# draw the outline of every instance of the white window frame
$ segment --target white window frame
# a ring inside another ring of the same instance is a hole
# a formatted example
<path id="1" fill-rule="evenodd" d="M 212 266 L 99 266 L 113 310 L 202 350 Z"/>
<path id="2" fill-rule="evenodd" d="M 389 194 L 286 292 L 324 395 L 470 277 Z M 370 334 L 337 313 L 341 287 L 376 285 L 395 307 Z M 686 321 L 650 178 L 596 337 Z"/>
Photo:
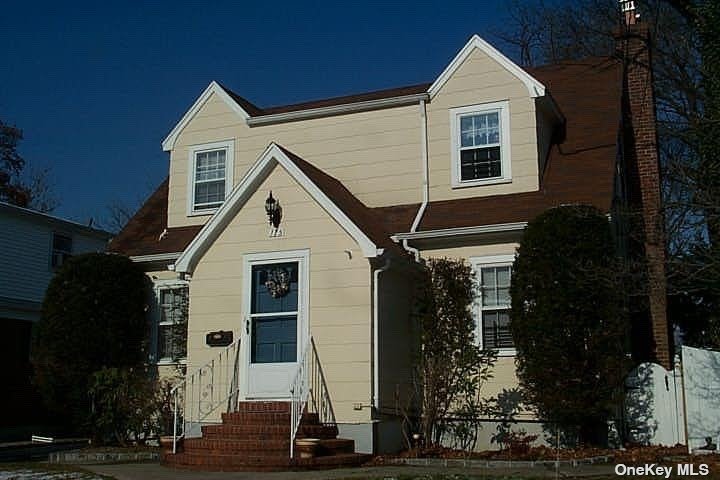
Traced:
<path id="1" fill-rule="evenodd" d="M 478 284 L 478 290 L 473 308 L 475 321 L 475 338 L 477 343 L 481 348 L 483 347 L 482 324 L 482 296 L 479 288 L 481 280 L 481 268 L 492 267 L 498 267 L 511 266 L 511 280 L 512 278 L 512 268 L 515 258 L 514 254 L 472 257 L 469 260 L 475 273 Z M 515 356 L 516 352 L 516 348 L 500 348 L 496 349 L 498 356 Z"/>
<path id="2" fill-rule="evenodd" d="M 155 280 L 153 286 L 155 300 L 152 329 L 152 342 L 151 349 L 152 359 L 156 365 L 162 366 L 167 365 L 185 365 L 187 362 L 187 357 L 175 360 L 167 357 L 163 358 L 159 358 L 159 351 L 158 347 L 159 337 L 159 332 L 161 313 L 160 294 L 162 290 L 177 288 L 187 288 L 189 293 L 189 282 L 177 279 L 169 280 Z M 189 328 L 189 318 L 188 320 L 188 330 Z"/>
<path id="3" fill-rule="evenodd" d="M 507 183 L 512 182 L 511 161 L 510 122 L 510 106 L 508 100 L 496 102 L 479 104 L 454 108 L 450 109 L 451 179 L 452 188 L 460 188 Z M 484 179 L 466 180 L 461 180 L 460 155 L 461 141 L 460 118 L 468 115 L 499 112 L 501 170 L 501 176 Z"/>
<path id="4" fill-rule="evenodd" d="M 50 270 L 53 271 L 62 266 L 68 258 L 73 256 L 73 251 L 76 244 L 72 235 L 61 232 L 53 231 L 51 236 L 50 255 Z M 65 250 L 55 249 L 55 237 L 63 237 L 70 240 L 70 250 Z M 56 255 L 62 259 L 56 265 L 55 261 Z"/>
<path id="5" fill-rule="evenodd" d="M 233 171 L 235 144 L 235 140 L 227 140 L 209 143 L 194 145 L 189 148 L 188 157 L 188 190 L 187 215 L 192 216 L 209 215 L 217 211 L 219 207 L 211 208 L 195 208 L 195 177 L 196 157 L 198 153 L 217 150 L 225 150 L 225 201 L 228 198 L 233 186 Z"/>

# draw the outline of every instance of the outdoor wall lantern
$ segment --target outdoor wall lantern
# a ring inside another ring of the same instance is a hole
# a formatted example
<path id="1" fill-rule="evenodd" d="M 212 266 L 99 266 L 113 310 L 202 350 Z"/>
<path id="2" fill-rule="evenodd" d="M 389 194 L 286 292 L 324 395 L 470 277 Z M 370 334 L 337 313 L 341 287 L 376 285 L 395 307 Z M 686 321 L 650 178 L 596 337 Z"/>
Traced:
<path id="1" fill-rule="evenodd" d="M 282 219 L 282 208 L 278 200 L 275 199 L 270 191 L 269 195 L 265 202 L 265 209 L 270 227 L 269 236 L 272 237 L 278 237 L 283 235 L 283 230 L 279 227 Z"/>

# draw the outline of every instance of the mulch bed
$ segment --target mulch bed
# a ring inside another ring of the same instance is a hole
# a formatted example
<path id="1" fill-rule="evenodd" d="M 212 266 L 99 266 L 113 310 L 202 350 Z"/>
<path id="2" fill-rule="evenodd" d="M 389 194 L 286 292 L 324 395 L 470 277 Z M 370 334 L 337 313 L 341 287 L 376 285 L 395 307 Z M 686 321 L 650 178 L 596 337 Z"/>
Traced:
<path id="1" fill-rule="evenodd" d="M 615 463 L 635 464 L 676 462 L 703 463 L 720 466 L 720 455 L 698 455 L 692 456 L 687 453 L 687 447 L 678 445 L 674 447 L 631 447 L 623 450 L 615 449 L 586 448 L 564 449 L 557 450 L 553 448 L 544 446 L 531 447 L 522 451 L 498 450 L 492 451 L 468 452 L 441 447 L 418 448 L 402 452 L 396 455 L 382 455 L 374 457 L 370 464 L 379 465 L 385 465 L 391 463 L 393 459 L 402 458 L 472 459 L 495 461 L 533 461 L 578 460 L 600 457 L 613 457 Z"/>

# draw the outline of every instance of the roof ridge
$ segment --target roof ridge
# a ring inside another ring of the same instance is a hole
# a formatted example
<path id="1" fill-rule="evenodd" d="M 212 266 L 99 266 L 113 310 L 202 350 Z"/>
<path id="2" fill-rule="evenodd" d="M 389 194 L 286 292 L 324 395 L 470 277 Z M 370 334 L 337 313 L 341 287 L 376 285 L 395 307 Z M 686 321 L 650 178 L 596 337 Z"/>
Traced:
<path id="1" fill-rule="evenodd" d="M 286 104 L 273 105 L 266 107 L 259 107 L 226 86 L 218 82 L 219 86 L 229 95 L 249 114 L 254 117 L 282 113 L 292 112 L 353 103 L 384 98 L 390 98 L 427 92 L 433 82 L 423 82 L 394 87 L 390 87 L 335 96 L 314 99 Z M 521 66 L 523 70 L 529 73 L 550 69 L 554 67 L 587 66 L 600 66 L 598 62 L 611 62 L 616 59 L 611 54 L 585 57 L 573 60 L 566 60 L 535 66 Z"/>
<path id="2" fill-rule="evenodd" d="M 224 85 L 219 82 L 216 82 L 219 86 L 249 114 L 252 116 L 261 115 L 261 109 L 251 102 Z"/>
<path id="3" fill-rule="evenodd" d="M 290 109 L 303 109 L 306 105 L 310 105 L 328 102 L 335 104 L 336 101 L 347 100 L 353 100 L 347 103 L 354 103 L 360 100 L 354 100 L 358 97 L 373 96 L 382 96 L 386 98 L 384 94 L 392 94 L 408 90 L 417 93 L 423 93 L 432 83 L 426 82 L 421 83 L 412 84 L 396 87 L 391 87 L 360 92 L 321 98 L 287 104 L 269 106 L 261 109 L 263 114 L 276 113 L 276 111 Z M 394 96 L 403 96 L 401 95 L 391 95 Z"/>

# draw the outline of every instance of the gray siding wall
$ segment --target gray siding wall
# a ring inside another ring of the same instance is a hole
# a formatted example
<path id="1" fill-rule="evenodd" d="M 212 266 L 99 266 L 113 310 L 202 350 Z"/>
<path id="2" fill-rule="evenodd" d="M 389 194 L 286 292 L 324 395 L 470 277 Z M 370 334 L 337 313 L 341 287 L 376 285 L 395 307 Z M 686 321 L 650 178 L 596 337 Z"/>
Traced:
<path id="1" fill-rule="evenodd" d="M 51 253 L 53 232 L 71 237 L 73 241 L 73 254 L 105 250 L 107 242 L 103 239 L 76 231 L 71 227 L 64 227 L 58 222 L 47 221 L 40 217 L 36 218 L 3 214 L 0 218 L 0 275 L 0 297 L 35 302 L 42 302 L 47 287 L 54 273 L 51 267 Z"/>

